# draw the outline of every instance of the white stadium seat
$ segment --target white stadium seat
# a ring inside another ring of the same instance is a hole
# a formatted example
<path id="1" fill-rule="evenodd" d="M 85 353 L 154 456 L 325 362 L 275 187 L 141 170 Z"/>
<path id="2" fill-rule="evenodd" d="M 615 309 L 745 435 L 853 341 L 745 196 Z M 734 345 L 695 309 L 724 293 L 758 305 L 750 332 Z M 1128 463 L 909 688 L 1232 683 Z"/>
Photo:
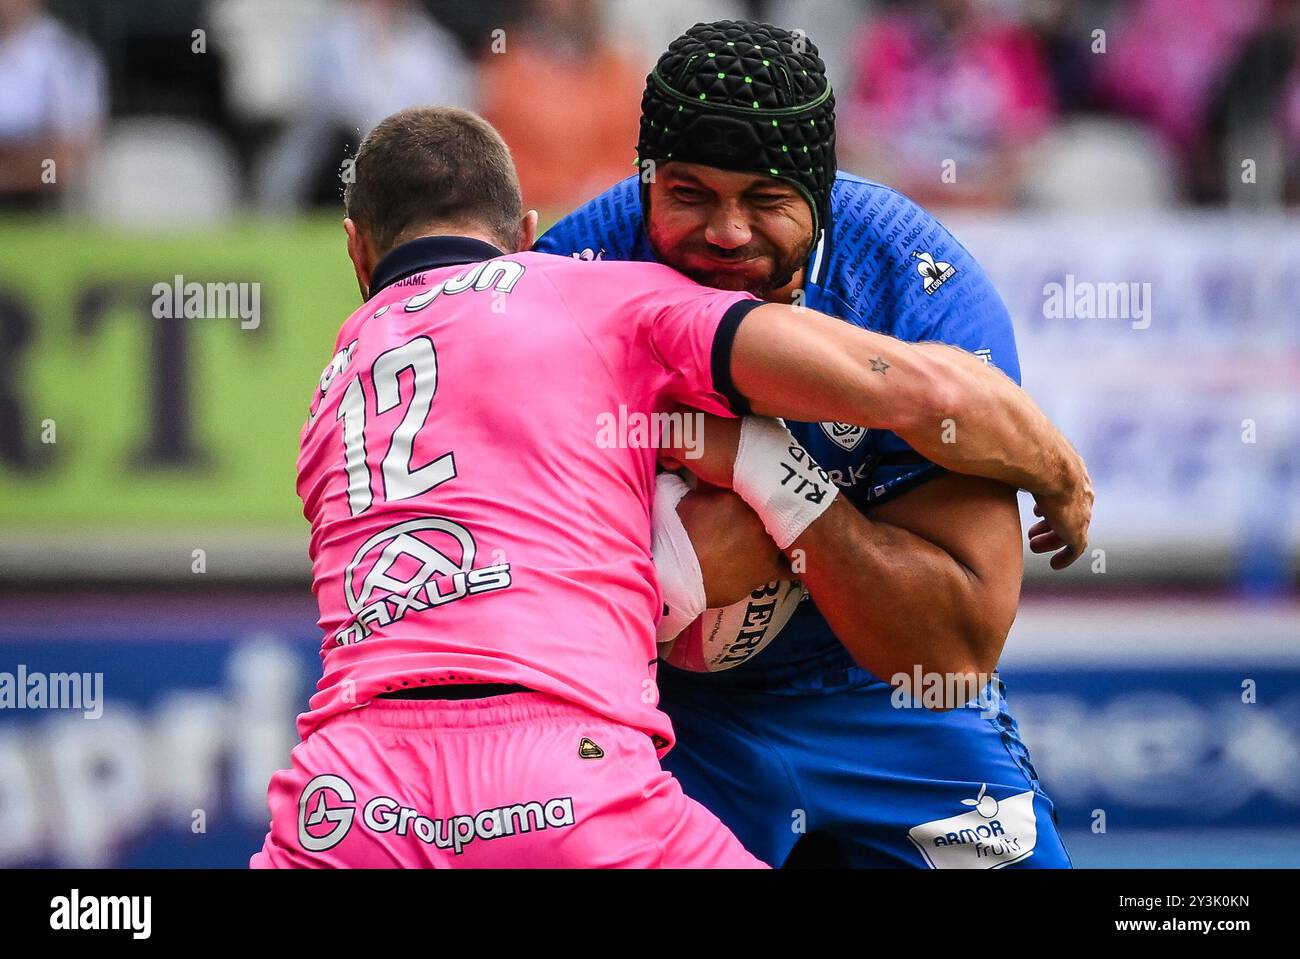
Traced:
<path id="1" fill-rule="evenodd" d="M 209 128 L 190 121 L 164 117 L 139 117 L 118 121 L 110 127 L 99 152 L 92 160 L 82 187 L 82 206 L 92 218 L 112 225 L 189 228 L 222 220 L 233 214 L 239 198 L 240 180 L 237 159 L 228 142 Z"/>
<path id="2" fill-rule="evenodd" d="M 1063 122 L 1028 156 L 1023 185 L 1025 203 L 1032 208 L 1079 212 L 1136 212 L 1168 208 L 1177 201 L 1179 175 L 1176 163 L 1155 135 L 1139 124 L 1125 120 L 1089 118 Z"/>

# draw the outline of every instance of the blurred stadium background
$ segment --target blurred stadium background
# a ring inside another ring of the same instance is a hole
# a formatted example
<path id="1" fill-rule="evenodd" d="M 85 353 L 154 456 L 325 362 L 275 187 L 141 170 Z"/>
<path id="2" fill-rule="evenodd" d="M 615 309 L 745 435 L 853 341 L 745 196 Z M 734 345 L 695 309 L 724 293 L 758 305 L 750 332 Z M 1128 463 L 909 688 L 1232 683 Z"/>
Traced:
<path id="1" fill-rule="evenodd" d="M 765 2 L 686 0 L 0 0 L 0 670 L 103 673 L 104 715 L 0 709 L 0 865 L 241 866 L 262 840 L 268 774 L 285 762 L 319 666 L 302 517 L 293 491 L 296 446 L 310 391 L 357 296 L 339 228 L 339 172 L 364 131 L 388 112 L 414 103 L 455 102 L 486 113 L 513 146 L 527 199 L 548 222 L 631 171 L 640 89 L 649 65 L 693 21 L 748 15 L 803 29 L 821 50 L 837 87 L 841 167 L 888 182 L 936 210 L 993 275 L 1016 320 L 1026 387 L 1079 444 L 1097 483 L 1094 553 L 1065 576 L 1030 560 L 1023 607 L 1002 666 L 1010 696 L 1079 866 L 1300 866 L 1300 156 L 1300 4 L 1270 0 L 776 0 Z M 152 288 L 185 281 L 258 284 L 258 317 L 155 318 Z M 1074 294 L 1085 288 L 1110 305 L 1090 312 Z M 1055 308 L 1050 283 L 1078 308 Z"/>

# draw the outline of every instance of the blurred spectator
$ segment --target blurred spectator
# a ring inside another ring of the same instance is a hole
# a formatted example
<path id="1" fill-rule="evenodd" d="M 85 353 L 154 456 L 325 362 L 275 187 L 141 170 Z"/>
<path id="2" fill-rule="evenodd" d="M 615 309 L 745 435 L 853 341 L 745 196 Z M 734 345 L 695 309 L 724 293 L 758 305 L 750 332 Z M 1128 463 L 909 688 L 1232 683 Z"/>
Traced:
<path id="1" fill-rule="evenodd" d="M 635 60 L 641 74 L 647 74 L 670 43 L 696 22 L 751 18 L 750 5 L 741 0 L 633 0 L 603 0 L 607 27 Z M 789 25 L 776 17 L 763 17 L 783 25 Z M 830 0 L 811 0 L 811 2 L 830 2 Z"/>
<path id="2" fill-rule="evenodd" d="M 432 103 L 469 106 L 473 100 L 474 71 L 454 39 L 413 0 L 352 0 L 334 6 L 325 20 L 309 62 L 309 89 L 316 102 L 317 110 L 364 134 L 385 117 L 407 107 Z"/>
<path id="3" fill-rule="evenodd" d="M 211 25 L 214 45 L 220 49 L 229 64 L 223 77 L 225 96 L 236 121 L 248 124 L 279 124 L 304 112 L 314 98 L 307 75 L 308 51 L 319 35 L 319 31 L 304 31 L 303 24 L 325 24 L 334 8 L 331 0 L 279 0 L 274 4 L 267 4 L 262 0 L 208 0 L 204 17 Z"/>
<path id="4" fill-rule="evenodd" d="M 39 207 L 53 203 L 67 185 L 75 181 L 100 132 L 106 112 L 103 67 L 94 49 L 70 33 L 43 9 L 43 0 L 0 0 L 0 207 Z"/>
<path id="5" fill-rule="evenodd" d="M 340 166 L 366 132 L 386 116 L 410 106 L 436 104 L 474 107 L 475 71 L 452 36 L 437 24 L 415 0 L 347 0 L 333 4 L 319 23 L 315 36 L 309 42 L 305 74 L 308 102 L 272 152 L 263 175 L 261 198 L 266 207 L 283 207 L 303 202 L 337 203 L 341 186 Z"/>
<path id="6" fill-rule="evenodd" d="M 1292 205 L 1300 204 L 1300 68 L 1292 73 L 1285 97 L 1281 105 L 1281 112 L 1287 161 L 1287 182 L 1285 200 Z"/>
<path id="7" fill-rule="evenodd" d="M 791 30 L 802 30 L 816 46 L 826 66 L 826 73 L 838 99 L 852 90 L 855 72 L 853 44 L 858 27 L 873 17 L 885 4 L 864 0 L 769 0 L 762 5 L 762 18 Z"/>
<path id="8" fill-rule="evenodd" d="M 501 28 L 517 20 L 529 0 L 474 0 L 468 3 L 463 0 L 420 0 L 437 21 L 457 38 L 464 50 L 470 51 L 470 55 L 476 57 L 486 49 L 493 29 Z"/>
<path id="9" fill-rule="evenodd" d="M 1025 27 L 1002 18 L 974 0 L 933 0 L 886 9 L 858 35 L 856 84 L 839 99 L 841 164 L 849 169 L 862 169 L 924 203 L 1000 206 L 1014 202 L 1024 151 L 1042 135 L 1055 112 L 1051 84 L 1038 41 Z"/>
<path id="10" fill-rule="evenodd" d="M 1098 59 L 1098 92 L 1103 104 L 1149 123 L 1181 159 L 1184 170 L 1192 175 L 1193 194 L 1205 199 L 1204 178 L 1197 173 L 1196 158 L 1205 148 L 1213 101 L 1227 71 L 1266 17 L 1271 0 L 1137 0 L 1117 10 L 1116 22 L 1109 33 L 1107 52 Z M 1215 192 L 1222 191 L 1221 172 L 1213 174 Z"/>
<path id="11" fill-rule="evenodd" d="M 1199 199 L 1226 200 L 1238 206 L 1271 206 L 1300 199 L 1300 10 L 1289 0 L 1274 0 L 1271 9 L 1218 83 L 1209 111 L 1208 141 L 1195 157 Z M 1242 164 L 1252 167 L 1248 175 Z"/>
<path id="12" fill-rule="evenodd" d="M 1094 73 L 1098 55 L 1092 52 L 1092 31 L 1103 27 L 1105 20 L 1103 5 L 1095 0 L 1021 0 L 1027 24 L 1037 36 L 1050 79 L 1055 102 L 1061 113 L 1086 110 L 1094 106 Z"/>
<path id="13" fill-rule="evenodd" d="M 504 51 L 487 53 L 483 63 L 483 114 L 495 125 L 509 144 L 518 168 L 525 202 L 550 214 L 560 214 L 634 172 L 640 101 L 646 73 L 616 47 L 604 32 L 598 0 L 534 0 L 528 18 L 506 31 Z"/>

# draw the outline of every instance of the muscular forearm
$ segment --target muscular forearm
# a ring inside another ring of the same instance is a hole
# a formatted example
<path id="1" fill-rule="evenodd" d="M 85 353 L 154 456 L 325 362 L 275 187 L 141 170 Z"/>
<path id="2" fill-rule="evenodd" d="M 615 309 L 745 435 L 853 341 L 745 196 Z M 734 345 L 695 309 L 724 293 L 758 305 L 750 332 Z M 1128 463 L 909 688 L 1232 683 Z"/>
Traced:
<path id="1" fill-rule="evenodd" d="M 688 493 L 677 510 L 695 548 L 710 608 L 733 604 L 758 586 L 783 576 L 803 580 L 838 638 L 865 669 L 886 677 L 919 663 L 925 671 L 945 672 L 990 671 L 995 666 L 1012 617 L 987 592 L 976 574 L 940 546 L 895 525 L 868 519 L 841 497 L 781 555 L 755 513 L 732 491 Z"/>
<path id="2" fill-rule="evenodd" d="M 927 459 L 954 472 L 984 477 L 1046 496 L 1060 495 L 1077 483 L 1085 468 L 1080 457 L 1027 393 L 1005 375 L 963 350 L 940 343 L 921 343 L 913 346 L 940 367 L 939 377 L 947 381 L 937 419 L 932 412 L 930 422 L 906 423 L 894 431 Z"/>
<path id="3" fill-rule="evenodd" d="M 863 668 L 883 679 L 921 667 L 923 672 L 958 674 L 993 671 L 1014 616 L 1014 606 L 992 600 L 976 573 L 938 545 L 900 527 L 869 519 L 841 497 L 791 545 L 788 555 L 817 606 L 836 635 Z"/>
<path id="4" fill-rule="evenodd" d="M 752 401 L 756 412 L 810 422 L 837 421 L 895 432 L 928 459 L 955 472 L 986 477 L 1045 496 L 1063 495 L 1078 483 L 1084 468 L 1078 455 L 1027 394 L 1000 372 L 958 348 L 936 343 L 908 343 L 859 328 L 812 311 L 768 304 L 751 312 L 737 333 L 732 370 L 737 388 Z"/>
<path id="5" fill-rule="evenodd" d="M 929 478 L 925 483 L 875 507 L 868 516 L 834 490 L 829 477 L 780 425 L 753 417 L 737 422 L 712 418 L 705 425 L 707 455 L 698 460 L 712 476 L 722 472 L 718 459 L 729 463 L 735 493 L 716 492 L 682 500 L 678 512 L 691 540 L 710 607 L 724 591 L 728 602 L 777 575 L 774 558 L 788 557 L 789 574 L 802 581 L 837 637 L 862 666 L 885 680 L 899 673 L 987 674 L 995 668 L 1018 604 L 1022 561 L 1018 507 L 1014 490 L 996 482 L 953 474 Z"/>

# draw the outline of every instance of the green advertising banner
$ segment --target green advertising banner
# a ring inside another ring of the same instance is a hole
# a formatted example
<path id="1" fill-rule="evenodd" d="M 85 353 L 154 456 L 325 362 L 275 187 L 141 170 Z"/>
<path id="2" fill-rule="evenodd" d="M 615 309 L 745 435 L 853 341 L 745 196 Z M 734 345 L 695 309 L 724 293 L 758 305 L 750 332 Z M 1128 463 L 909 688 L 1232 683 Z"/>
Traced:
<path id="1" fill-rule="evenodd" d="M 136 235 L 49 221 L 6 221 L 0 229 L 0 573 L 22 574 L 21 563 L 42 567 L 43 552 L 87 551 L 111 566 L 119 545 L 126 555 L 165 542 L 173 555 L 192 538 L 196 551 L 209 534 L 221 541 L 270 544 L 304 564 L 306 528 L 294 490 L 296 448 L 314 385 L 331 356 L 335 331 L 360 301 L 340 225 L 334 221 L 252 222 L 217 229 L 161 235 Z M 138 570 L 150 573 L 177 565 L 175 555 L 165 561 L 134 557 Z"/>

